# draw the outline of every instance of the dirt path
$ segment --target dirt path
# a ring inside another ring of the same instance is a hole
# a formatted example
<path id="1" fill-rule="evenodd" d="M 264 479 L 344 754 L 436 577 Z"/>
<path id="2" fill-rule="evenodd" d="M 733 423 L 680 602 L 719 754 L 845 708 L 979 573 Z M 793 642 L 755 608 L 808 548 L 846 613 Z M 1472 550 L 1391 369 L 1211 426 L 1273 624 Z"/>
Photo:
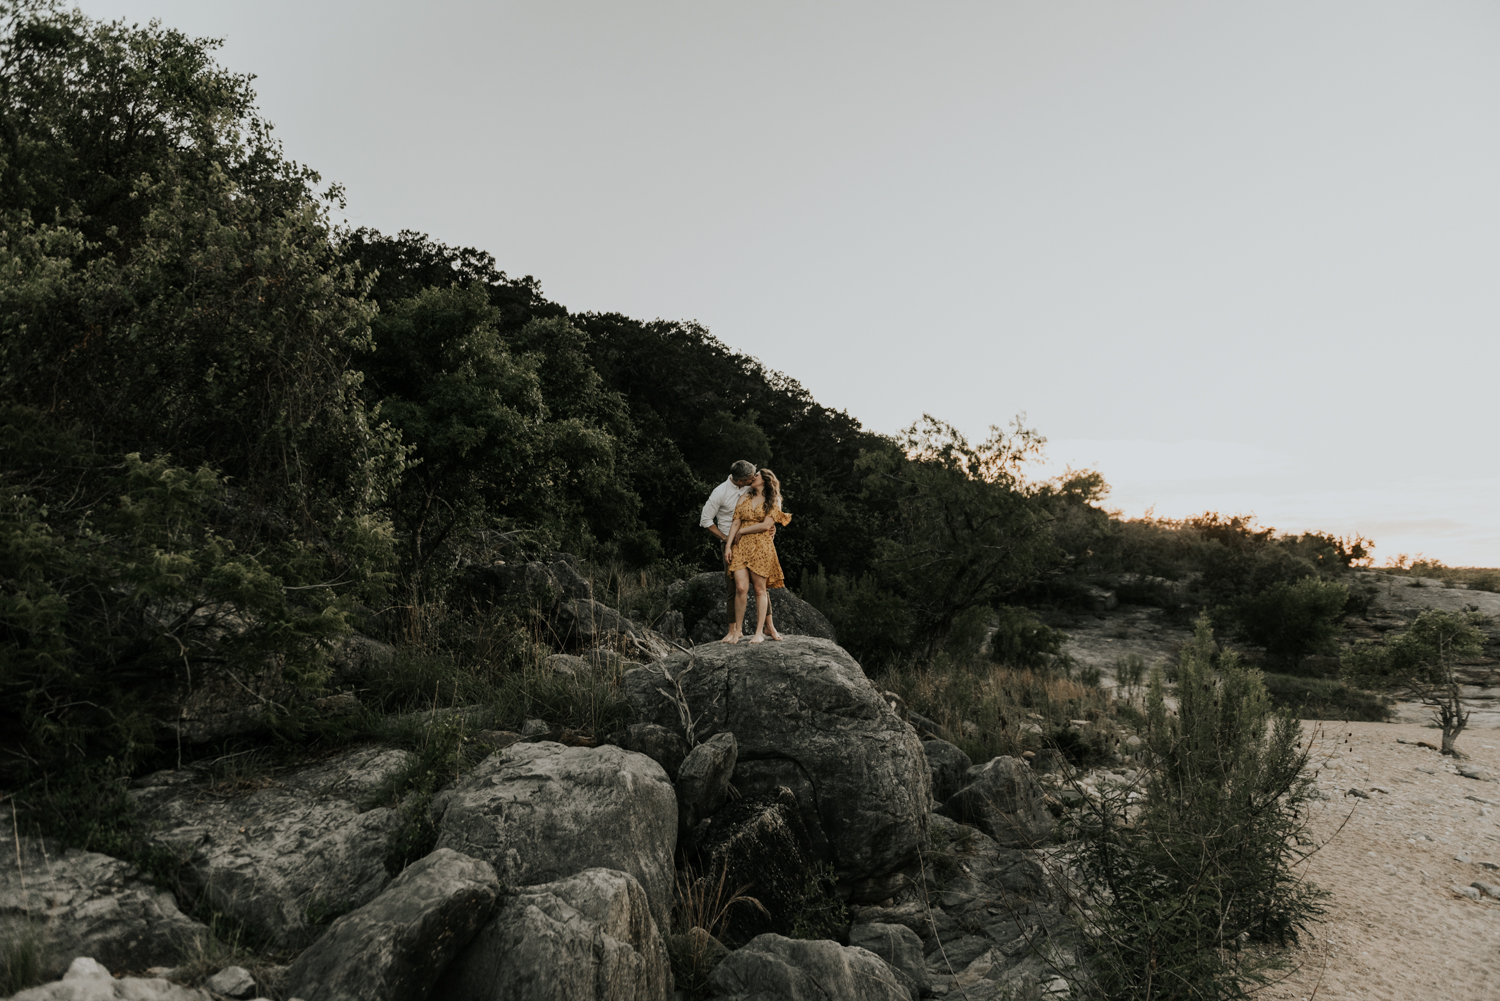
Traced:
<path id="1" fill-rule="evenodd" d="M 1269 1001 L 1316 998 L 1320 1001 L 1494 1001 L 1500 997 L 1500 901 L 1487 898 L 1475 903 L 1450 889 L 1478 880 L 1500 885 L 1500 872 L 1482 865 L 1500 863 L 1500 783 L 1476 781 L 1456 775 L 1453 762 L 1413 742 L 1437 743 L 1437 731 L 1417 724 L 1308 723 L 1321 790 L 1328 798 L 1315 804 L 1312 832 L 1330 841 L 1309 863 L 1309 878 L 1333 894 L 1326 919 L 1289 955 L 1301 969 L 1259 995 Z M 1480 766 L 1500 777 L 1500 729 L 1488 728 L 1462 733 L 1457 747 L 1469 755 L 1463 764 Z M 1369 800 L 1345 794 L 1351 787 L 1367 792 Z"/>

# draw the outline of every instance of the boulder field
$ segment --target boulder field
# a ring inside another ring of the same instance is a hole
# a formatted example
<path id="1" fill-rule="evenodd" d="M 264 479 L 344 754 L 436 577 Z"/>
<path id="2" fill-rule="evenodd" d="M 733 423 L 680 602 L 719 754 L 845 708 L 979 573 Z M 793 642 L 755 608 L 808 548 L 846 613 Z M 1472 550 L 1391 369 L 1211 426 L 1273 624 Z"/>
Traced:
<path id="1" fill-rule="evenodd" d="M 132 793 L 160 843 L 184 859 L 185 884 L 293 960 L 271 993 L 305 1001 L 551 999 L 914 999 L 955 994 L 973 999 L 1061 992 L 1061 975 L 1077 965 L 1077 942 L 1051 898 L 1036 847 L 1050 835 L 1052 820 L 1027 762 L 1005 757 L 974 765 L 952 743 L 922 739 L 831 638 L 793 634 L 781 642 L 700 645 L 625 670 L 622 685 L 637 720 L 594 746 L 568 746 L 539 727 L 510 741 L 432 797 L 429 816 L 436 847 L 398 873 L 386 870 L 401 814 L 389 793 L 416 761 L 410 752 L 380 746 L 356 748 L 228 795 L 189 769 L 146 776 Z M 203 984 L 177 985 L 169 969 L 154 977 L 110 977 L 169 965 L 209 933 L 121 861 L 22 840 L 16 870 L 0 876 L 0 916 L 40 926 L 57 981 L 15 996 L 33 1001 L 87 996 L 177 999 L 256 995 L 254 979 L 236 966 Z M 606 650 L 580 648 L 581 628 L 565 637 L 580 658 L 618 654 L 630 627 L 606 622 L 615 638 Z M 736 892 L 756 898 L 726 925 L 712 911 Z M 559 589 L 557 608 L 591 599 Z M 545 590 L 521 572 L 507 586 Z M 330 923 L 315 920 L 318 907 L 341 914 Z"/>

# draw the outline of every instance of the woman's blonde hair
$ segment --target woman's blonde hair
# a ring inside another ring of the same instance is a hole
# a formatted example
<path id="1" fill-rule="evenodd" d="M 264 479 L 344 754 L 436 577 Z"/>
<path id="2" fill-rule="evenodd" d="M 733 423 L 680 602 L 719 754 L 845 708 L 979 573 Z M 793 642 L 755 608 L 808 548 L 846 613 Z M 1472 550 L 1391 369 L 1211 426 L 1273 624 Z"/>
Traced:
<path id="1" fill-rule="evenodd" d="M 764 511 L 769 512 L 778 508 L 784 499 L 778 477 L 770 470 L 762 467 L 759 472 L 763 479 L 764 483 L 762 490 L 762 506 Z"/>

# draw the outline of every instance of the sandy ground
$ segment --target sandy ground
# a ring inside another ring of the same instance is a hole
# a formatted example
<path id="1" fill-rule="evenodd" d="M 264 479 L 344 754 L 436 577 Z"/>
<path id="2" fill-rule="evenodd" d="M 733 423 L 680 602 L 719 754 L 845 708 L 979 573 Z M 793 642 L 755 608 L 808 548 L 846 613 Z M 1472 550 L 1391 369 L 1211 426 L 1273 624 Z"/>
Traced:
<path id="1" fill-rule="evenodd" d="M 1477 880 L 1500 885 L 1500 873 L 1482 863 L 1500 863 L 1500 782 L 1484 782 L 1457 776 L 1452 760 L 1397 739 L 1438 743 L 1438 731 L 1415 723 L 1309 723 L 1319 787 L 1328 798 L 1315 804 L 1311 831 L 1327 844 L 1307 863 L 1309 879 L 1333 893 L 1324 920 L 1287 955 L 1300 969 L 1257 996 L 1276 1001 L 1368 999 L 1383 1001 L 1495 1001 L 1500 998 L 1500 900 L 1470 901 L 1451 890 Z M 1478 765 L 1500 777 L 1500 728 L 1470 728 L 1459 737 L 1458 749 L 1469 756 L 1462 763 Z M 1368 792 L 1369 800 L 1345 795 L 1352 786 Z M 1491 807 L 1468 797 L 1491 801 Z"/>

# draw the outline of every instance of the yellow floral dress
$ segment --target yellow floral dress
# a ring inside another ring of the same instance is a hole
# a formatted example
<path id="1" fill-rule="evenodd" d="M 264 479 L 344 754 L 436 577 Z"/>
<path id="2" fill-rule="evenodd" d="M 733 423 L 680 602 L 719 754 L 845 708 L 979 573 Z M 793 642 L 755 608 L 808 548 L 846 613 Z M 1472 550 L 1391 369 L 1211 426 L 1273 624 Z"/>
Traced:
<path id="1" fill-rule="evenodd" d="M 747 568 L 753 573 L 766 578 L 768 588 L 781 588 L 786 586 L 772 536 L 767 532 L 759 532 L 736 537 L 727 573 L 732 576 L 738 569 Z M 736 506 L 734 517 L 742 526 L 761 523 L 766 516 L 760 499 L 747 494 Z M 792 518 L 778 507 L 772 509 L 771 515 L 777 524 L 785 526 Z"/>

